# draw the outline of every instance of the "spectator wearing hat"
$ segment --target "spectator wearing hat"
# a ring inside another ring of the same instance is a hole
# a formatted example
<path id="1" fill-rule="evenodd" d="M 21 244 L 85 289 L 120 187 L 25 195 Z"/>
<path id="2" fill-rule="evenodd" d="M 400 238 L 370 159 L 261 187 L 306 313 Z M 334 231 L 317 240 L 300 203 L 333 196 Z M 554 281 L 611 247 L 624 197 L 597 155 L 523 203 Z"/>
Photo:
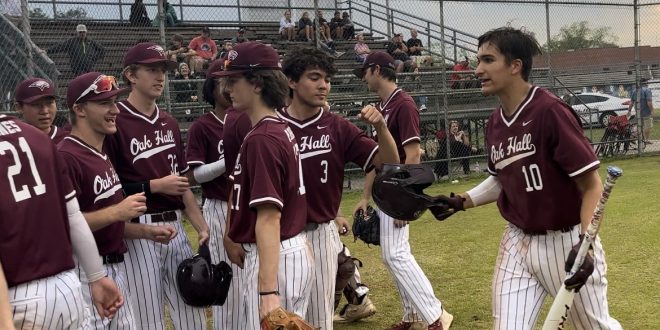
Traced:
<path id="1" fill-rule="evenodd" d="M 165 26 L 172 27 L 177 26 L 180 22 L 177 17 L 176 12 L 173 6 L 167 1 L 164 4 L 165 22 Z M 160 15 L 157 14 L 152 23 L 153 26 L 159 26 L 160 24 Z"/>
<path id="2" fill-rule="evenodd" d="M 239 28 L 237 31 L 237 35 L 231 40 L 233 44 L 237 44 L 249 41 L 250 40 L 246 37 L 245 36 L 245 32 L 246 32 L 244 28 Z"/>
<path id="3" fill-rule="evenodd" d="M 218 49 L 214 40 L 210 38 L 210 29 L 207 27 L 203 27 L 201 33 L 201 35 L 192 39 L 188 46 L 189 50 L 195 51 L 195 55 L 191 58 L 190 67 L 196 72 L 203 72 L 206 65 L 218 56 Z"/>
<path id="4" fill-rule="evenodd" d="M 451 85 L 453 89 L 459 89 L 470 88 L 472 84 L 473 75 L 469 73 L 459 73 L 465 71 L 472 71 L 469 65 L 469 61 L 467 55 L 463 60 L 455 64 L 452 70 L 453 72 L 450 77 L 451 81 Z"/>
<path id="5" fill-rule="evenodd" d="M 151 25 L 151 20 L 150 20 L 143 0 L 136 0 L 131 6 L 129 20 L 133 26 L 147 26 Z"/>
<path id="6" fill-rule="evenodd" d="M 61 43 L 50 47 L 45 51 L 49 54 L 53 54 L 62 52 L 66 52 L 69 57 L 69 63 L 74 75 L 77 76 L 81 74 L 93 71 L 97 62 L 104 57 L 105 51 L 103 47 L 98 43 L 88 38 L 87 35 L 88 30 L 84 24 L 78 24 L 76 30 L 78 35 Z"/>
<path id="7" fill-rule="evenodd" d="M 22 81 L 17 86 L 15 90 L 15 104 L 17 112 L 21 114 L 25 122 L 33 126 L 47 134 L 55 144 L 59 143 L 64 137 L 68 135 L 68 131 L 59 128 L 53 124 L 57 110 L 57 106 L 56 102 L 57 96 L 55 86 L 50 80 L 41 78 L 31 78 Z"/>
<path id="8" fill-rule="evenodd" d="M 403 37 L 401 33 L 396 33 L 389 42 L 386 43 L 386 47 L 387 53 L 395 59 L 396 67 L 396 72 L 399 73 L 404 71 L 415 71 L 417 68 L 417 64 L 412 60 L 408 54 L 408 48 L 403 41 Z"/>

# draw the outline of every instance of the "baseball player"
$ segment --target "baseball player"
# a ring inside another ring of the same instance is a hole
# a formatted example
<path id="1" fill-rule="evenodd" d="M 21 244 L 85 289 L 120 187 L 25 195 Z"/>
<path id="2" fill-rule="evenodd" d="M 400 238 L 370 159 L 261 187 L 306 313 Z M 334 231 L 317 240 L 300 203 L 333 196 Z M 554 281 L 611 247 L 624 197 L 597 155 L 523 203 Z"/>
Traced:
<path id="1" fill-rule="evenodd" d="M 126 100 L 118 103 L 119 113 L 116 119 L 117 132 L 105 139 L 104 147 L 128 195 L 144 192 L 147 199 L 147 209 L 144 215 L 131 221 L 157 226 L 173 226 L 178 234 L 166 245 L 143 239 L 126 239 L 128 250 L 125 262 L 121 264 L 126 270 L 130 292 L 136 292 L 132 297 L 137 327 L 141 329 L 164 329 L 163 304 L 168 306 L 169 314 L 176 329 L 204 329 L 206 325 L 204 310 L 186 305 L 179 295 L 175 279 L 178 264 L 193 254 L 181 222 L 181 217 L 184 212 L 197 232 L 200 245 L 207 241 L 209 230 L 189 186 L 187 178 L 180 175 L 188 170 L 183 149 L 179 127 L 175 119 L 158 108 L 155 101 L 162 94 L 166 72 L 177 64 L 167 59 L 161 46 L 153 43 L 139 43 L 129 49 L 124 58 L 123 79 L 132 88 Z"/>
<path id="2" fill-rule="evenodd" d="M 56 105 L 57 92 L 54 85 L 50 80 L 41 78 L 31 78 L 22 81 L 17 86 L 15 90 L 16 111 L 21 114 L 25 122 L 37 128 L 48 135 L 55 144 L 58 144 L 69 132 L 52 124 L 57 114 L 57 103 Z"/>
<path id="3" fill-rule="evenodd" d="M 113 317 L 123 303 L 123 297 L 111 279 L 107 277 L 91 232 L 81 212 L 64 163 L 50 139 L 39 130 L 10 116 L 0 115 L 0 172 L 8 179 L 0 180 L 0 189 L 3 193 L 0 203 L 0 262 L 5 273 L 14 328 L 20 329 L 79 329 L 87 325 L 89 313 L 82 296 L 81 283 L 74 271 L 74 252 L 80 265 L 85 271 L 93 294 L 94 306 L 102 317 Z"/>
<path id="4" fill-rule="evenodd" d="M 115 78 L 96 72 L 82 74 L 69 83 L 67 93 L 67 103 L 69 107 L 72 130 L 69 136 L 65 137 L 58 147 L 60 154 L 68 166 L 70 177 L 80 202 L 80 208 L 94 234 L 95 240 L 108 276 L 117 284 L 125 298 L 125 304 L 113 319 L 103 320 L 99 314 L 94 312 L 90 323 L 92 328 L 101 329 L 136 329 L 132 304 L 126 283 L 126 274 L 118 264 L 123 262 L 126 246 L 123 240 L 125 236 L 125 223 L 143 214 L 146 209 L 146 198 L 143 193 L 135 194 L 124 198 L 122 187 L 115 171 L 102 149 L 105 136 L 116 132 L 115 120 L 119 111 L 115 104 L 118 95 L 125 93 L 127 89 L 118 89 Z M 166 243 L 175 232 L 173 227 L 151 226 L 129 223 L 128 238 L 135 238 L 135 234 L 131 234 L 131 226 L 137 232 L 143 232 L 147 234 L 138 238 L 156 239 L 161 236 Z M 91 294 L 87 286 L 83 286 L 83 294 L 89 306 L 91 300 Z M 85 282 L 86 274 L 80 268 L 77 275 Z"/>
<path id="5" fill-rule="evenodd" d="M 430 282 L 412 255 L 409 243 L 409 230 L 407 222 L 391 218 L 379 210 L 380 224 L 380 236 L 381 253 L 384 263 L 393 275 L 403 305 L 404 313 L 403 320 L 390 329 L 408 329 L 421 321 L 428 323 L 428 329 L 448 330 L 453 318 L 449 313 L 444 311 L 440 301 L 436 298 Z M 396 143 L 401 163 L 418 164 L 421 156 L 419 114 L 413 99 L 404 91 L 397 87 L 394 59 L 385 52 L 373 52 L 366 59 L 362 67 L 354 70 L 355 74 L 367 83 L 369 90 L 376 93 L 380 99 L 377 108 L 381 112 Z M 376 174 L 373 170 L 367 175 L 363 196 L 356 206 L 356 210 L 360 208 L 366 213 L 368 202 L 371 198 L 371 188 Z"/>
<path id="6" fill-rule="evenodd" d="M 285 122 L 279 119 L 273 109 L 282 107 L 288 91 L 285 76 L 280 72 L 279 56 L 273 48 L 256 42 L 246 42 L 237 46 L 228 55 L 228 60 L 223 71 L 215 72 L 214 76 L 227 77 L 227 90 L 235 108 L 246 113 L 253 127 L 243 141 L 230 179 L 233 183 L 232 210 L 228 235 L 233 242 L 242 244 L 245 251 L 245 279 L 243 287 L 245 298 L 245 323 L 238 328 L 259 329 L 259 320 L 279 306 L 302 317 L 306 313 L 314 268 L 312 255 L 303 229 L 306 222 L 306 201 L 298 146 L 295 137 Z"/>
<path id="7" fill-rule="evenodd" d="M 492 285 L 494 329 L 533 329 L 546 296 L 556 294 L 565 276 L 564 264 L 570 251 L 580 240 L 580 234 L 587 228 L 602 191 L 602 185 L 597 170 L 599 163 L 583 133 L 579 120 L 570 107 L 552 94 L 528 82 L 533 56 L 540 54 L 540 47 L 533 36 L 523 31 L 507 27 L 491 30 L 478 38 L 478 66 L 475 73 L 482 83 L 482 93 L 497 96 L 502 104 L 491 114 L 486 133 L 489 178 L 467 192 L 451 198 L 455 210 L 482 205 L 496 201 L 501 214 L 507 222 L 498 253 Z M 578 329 L 621 329 L 621 325 L 608 313 L 606 269 L 603 248 L 598 237 L 592 247 L 595 271 L 576 296 L 569 315 L 570 322 Z"/>
<path id="8" fill-rule="evenodd" d="M 283 72 L 287 76 L 293 97 L 290 106 L 278 110 L 278 116 L 287 122 L 299 143 L 302 162 L 303 176 L 307 191 L 307 224 L 304 230 L 313 250 L 316 275 L 312 282 L 310 302 L 305 319 L 315 326 L 324 329 L 332 329 L 333 325 L 334 298 L 337 267 L 337 256 L 342 249 L 337 226 L 343 235 L 348 232 L 349 225 L 345 218 L 337 218 L 337 211 L 341 201 L 345 164 L 352 161 L 368 172 L 375 166 L 380 166 L 383 162 L 398 163 L 398 156 L 395 143 L 380 112 L 374 106 L 367 106 L 361 111 L 360 118 L 365 122 L 374 126 L 380 137 L 378 144 L 348 120 L 324 109 L 330 89 L 330 80 L 337 71 L 334 66 L 334 62 L 325 52 L 312 48 L 299 48 L 289 54 L 283 64 Z M 337 227 L 333 222 L 336 218 Z"/>
<path id="9" fill-rule="evenodd" d="M 225 60 L 217 60 L 212 62 L 207 71 L 207 78 L 203 86 L 203 97 L 214 108 L 195 121 L 189 129 L 186 156 L 188 164 L 192 170 L 186 173 L 190 181 L 200 183 L 205 200 L 203 206 L 203 215 L 210 229 L 209 246 L 213 265 L 223 261 L 229 262 L 223 243 L 225 232 L 229 186 L 226 179 L 226 168 L 223 137 L 228 109 L 231 105 L 224 92 L 224 83 L 209 74 L 221 70 Z M 214 329 L 236 329 L 243 304 L 243 299 L 241 294 L 242 269 L 235 264 L 231 263 L 233 275 L 227 299 L 222 306 L 213 306 L 213 321 Z"/>

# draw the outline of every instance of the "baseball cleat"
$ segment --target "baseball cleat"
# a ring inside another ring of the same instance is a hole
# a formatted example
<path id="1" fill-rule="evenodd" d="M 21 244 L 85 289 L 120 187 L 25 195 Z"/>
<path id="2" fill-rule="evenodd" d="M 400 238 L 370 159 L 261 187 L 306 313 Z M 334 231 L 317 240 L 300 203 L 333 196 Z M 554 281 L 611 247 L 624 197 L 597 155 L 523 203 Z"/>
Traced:
<path id="1" fill-rule="evenodd" d="M 428 330 L 448 330 L 450 327 L 453 321 L 453 315 L 448 312 L 444 309 L 443 312 L 440 318 L 430 325 L 428 326 Z"/>
<path id="2" fill-rule="evenodd" d="M 410 322 L 402 321 L 389 327 L 387 330 L 426 330 L 428 327 L 427 323 L 423 322 L 424 321 Z"/>
<path id="3" fill-rule="evenodd" d="M 357 321 L 371 316 L 376 313 L 376 309 L 369 297 L 365 296 L 361 304 L 357 305 L 351 304 L 347 304 L 340 310 L 339 314 L 335 314 L 333 318 L 333 322 L 344 323 L 348 323 Z"/>

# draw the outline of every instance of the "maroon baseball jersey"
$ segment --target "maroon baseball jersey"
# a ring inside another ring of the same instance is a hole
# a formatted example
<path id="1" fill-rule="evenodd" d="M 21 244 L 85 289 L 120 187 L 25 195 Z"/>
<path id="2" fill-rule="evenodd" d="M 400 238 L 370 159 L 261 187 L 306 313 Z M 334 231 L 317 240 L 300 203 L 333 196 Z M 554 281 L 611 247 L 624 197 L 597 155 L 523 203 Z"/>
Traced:
<path id="1" fill-rule="evenodd" d="M 67 136 L 58 146 L 58 150 L 67 164 L 71 182 L 76 190 L 81 212 L 93 212 L 116 204 L 122 201 L 124 197 L 122 188 L 119 178 L 106 155 L 92 147 L 75 136 Z M 124 227 L 124 222 L 116 222 L 93 232 L 100 255 L 123 254 L 127 249 L 123 241 Z"/>
<path id="2" fill-rule="evenodd" d="M 146 116 L 133 107 L 128 101 L 124 100 L 117 103 L 120 112 L 116 118 L 117 133 L 105 137 L 104 150 L 109 157 L 122 183 L 129 183 L 138 182 L 161 178 L 173 174 L 184 174 L 188 169 L 183 148 L 179 126 L 176 120 L 168 114 L 157 107 L 151 117 Z M 147 213 L 158 213 L 171 210 L 184 209 L 182 197 L 159 194 L 154 194 L 147 199 Z"/>
<path id="3" fill-rule="evenodd" d="M 287 113 L 286 108 L 278 111 L 278 115 L 287 122 L 298 142 L 302 164 L 308 210 L 307 222 L 323 223 L 334 219 L 341 201 L 345 166 L 349 161 L 355 163 L 366 171 L 373 169 L 372 160 L 378 149 L 377 143 L 356 126 L 347 120 L 335 114 L 320 109 L 319 113 L 304 121 L 299 121 L 293 118 Z"/>
<path id="4" fill-rule="evenodd" d="M 400 162 L 405 163 L 406 155 L 404 149 L 405 145 L 412 142 L 420 142 L 420 119 L 416 104 L 412 98 L 403 90 L 397 88 L 386 101 L 377 103 L 377 108 L 382 114 L 387 124 L 389 130 L 397 146 L 397 150 L 400 156 Z"/>
<path id="5" fill-rule="evenodd" d="M 234 168 L 237 156 L 239 152 L 242 143 L 245 137 L 252 127 L 249 117 L 243 112 L 238 111 L 232 108 L 228 108 L 225 120 L 225 128 L 223 131 L 223 139 L 225 163 L 228 174 Z"/>
<path id="6" fill-rule="evenodd" d="M 70 237 L 66 202 L 76 196 L 69 180 L 67 168 L 58 153 L 55 146 L 43 132 L 13 117 L 0 115 L 0 174 L 3 178 L 0 182 L 0 190 L 2 194 L 0 201 L 0 258 L 9 287 L 56 274 L 74 267 L 73 255 Z"/>
<path id="7" fill-rule="evenodd" d="M 487 148 L 489 152 L 488 171 L 497 177 L 502 187 L 502 192 L 498 200 L 498 206 L 503 217 L 508 221 L 525 230 L 555 230 L 580 223 L 581 194 L 573 178 L 599 168 L 599 163 L 589 143 L 584 136 L 580 124 L 570 108 L 555 96 L 538 87 L 532 87 L 527 96 L 512 117 L 506 117 L 501 108 L 496 109 L 490 116 L 486 133 Z"/>
<path id="8" fill-rule="evenodd" d="M 59 144 L 64 138 L 64 137 L 68 136 L 70 132 L 62 128 L 56 127 L 58 126 L 53 125 L 48 135 L 50 137 L 54 144 Z"/>
<path id="9" fill-rule="evenodd" d="M 220 118 L 213 112 L 209 112 L 198 118 L 190 127 L 187 134 L 188 140 L 186 148 L 186 157 L 188 165 L 192 168 L 202 165 L 215 162 L 224 157 L 223 131 L 225 122 L 224 117 Z M 226 173 L 210 181 L 201 184 L 203 195 L 207 198 L 222 200 L 227 202 L 228 196 L 228 189 L 226 177 L 231 168 L 226 167 Z"/>
<path id="10" fill-rule="evenodd" d="M 255 228 L 257 217 L 257 205 L 272 204 L 281 210 L 280 231 L 280 239 L 285 240 L 299 234 L 305 226 L 307 217 L 307 206 L 298 146 L 294 135 L 285 122 L 273 117 L 266 117 L 256 124 L 246 137 L 241 147 L 237 158 L 236 165 L 230 177 L 233 182 L 232 209 L 232 214 L 229 233 L 230 238 L 236 243 L 256 243 Z"/>

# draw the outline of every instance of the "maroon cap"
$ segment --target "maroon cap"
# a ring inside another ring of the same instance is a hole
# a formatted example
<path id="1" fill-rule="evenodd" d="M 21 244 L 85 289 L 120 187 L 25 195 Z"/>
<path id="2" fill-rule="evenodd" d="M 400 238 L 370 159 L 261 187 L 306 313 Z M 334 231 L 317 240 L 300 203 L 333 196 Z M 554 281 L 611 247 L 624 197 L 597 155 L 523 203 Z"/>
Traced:
<path id="1" fill-rule="evenodd" d="M 388 67 L 394 70 L 396 69 L 395 60 L 390 55 L 385 52 L 379 51 L 375 51 L 368 55 L 364 62 L 362 67 L 354 69 L 353 72 L 358 78 L 363 78 L 366 69 L 373 66 L 378 65 L 382 67 Z"/>
<path id="2" fill-rule="evenodd" d="M 119 89 L 117 85 L 116 80 L 113 76 L 107 76 L 99 72 L 90 72 L 79 76 L 69 82 L 67 90 L 67 103 L 69 108 L 73 107 L 74 103 L 80 103 L 88 101 L 98 101 L 107 99 L 117 95 L 128 93 L 128 89 L 123 88 Z"/>
<path id="3" fill-rule="evenodd" d="M 124 57 L 123 63 L 124 67 L 134 64 L 141 64 L 145 65 L 159 63 L 164 63 L 169 71 L 177 68 L 177 63 L 168 59 L 166 55 L 166 51 L 159 44 L 148 42 L 140 43 L 130 48 Z"/>
<path id="4" fill-rule="evenodd" d="M 55 87 L 53 83 L 50 80 L 42 78 L 31 78 L 26 80 L 25 80 L 18 84 L 15 90 L 15 100 L 18 102 L 27 103 L 31 103 L 41 98 L 48 97 L 57 97 Z"/>
<path id="5" fill-rule="evenodd" d="M 206 72 L 206 78 L 210 78 L 214 77 L 213 73 L 221 71 L 225 70 L 224 69 L 224 63 L 226 59 L 225 55 L 222 58 L 215 60 L 211 62 Z"/>
<path id="6" fill-rule="evenodd" d="M 231 76 L 250 71 L 263 70 L 281 70 L 281 65 L 279 61 L 279 55 L 276 50 L 269 46 L 256 42 L 245 42 L 237 45 L 227 53 L 224 70 L 222 71 L 213 72 L 212 75 L 216 77 Z"/>

